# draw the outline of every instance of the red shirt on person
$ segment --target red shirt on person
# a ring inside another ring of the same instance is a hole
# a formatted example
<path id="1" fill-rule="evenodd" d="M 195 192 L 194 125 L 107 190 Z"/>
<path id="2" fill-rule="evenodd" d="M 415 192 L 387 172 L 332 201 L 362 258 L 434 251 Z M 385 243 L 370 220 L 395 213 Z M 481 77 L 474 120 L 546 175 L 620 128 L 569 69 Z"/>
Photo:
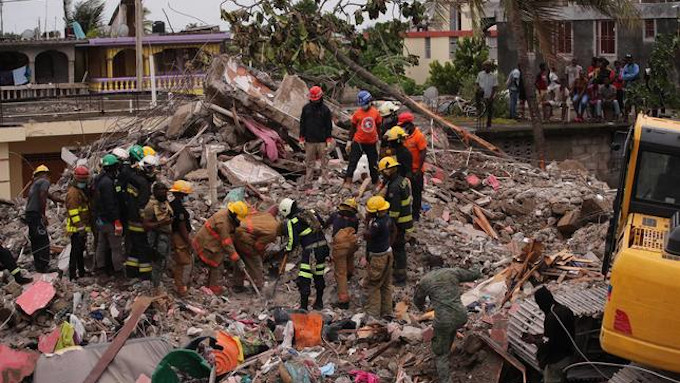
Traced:
<path id="1" fill-rule="evenodd" d="M 404 145 L 411 153 L 412 157 L 412 171 L 414 172 L 423 171 L 420 168 L 421 161 L 421 157 L 420 152 L 427 148 L 427 140 L 422 132 L 416 127 L 411 135 L 406 138 Z"/>
<path id="2" fill-rule="evenodd" d="M 353 115 L 351 120 L 352 124 L 356 129 L 356 133 L 354 134 L 353 141 L 362 144 L 374 144 L 378 142 L 378 128 L 382 122 L 382 118 L 375 107 L 371 107 L 367 110 L 361 109 L 357 109 Z"/>

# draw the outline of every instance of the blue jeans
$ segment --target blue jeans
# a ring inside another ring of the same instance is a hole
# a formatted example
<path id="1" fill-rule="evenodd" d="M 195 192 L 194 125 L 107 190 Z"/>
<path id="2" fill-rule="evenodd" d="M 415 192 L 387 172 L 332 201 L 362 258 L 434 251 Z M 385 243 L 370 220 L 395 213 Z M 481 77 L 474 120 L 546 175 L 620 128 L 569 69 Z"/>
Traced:
<path id="1" fill-rule="evenodd" d="M 582 95 L 584 96 L 574 95 L 573 99 L 572 99 L 575 110 L 578 115 L 578 116 L 582 116 L 585 111 L 588 104 L 588 102 L 589 98 L 587 94 Z"/>
<path id="2" fill-rule="evenodd" d="M 516 119 L 517 117 L 517 107 L 519 95 L 519 90 L 515 91 L 511 90 L 509 93 L 509 100 L 510 106 L 509 104 L 510 114 L 510 119 Z"/>
<path id="3" fill-rule="evenodd" d="M 613 110 L 615 118 L 616 117 L 618 117 L 621 113 L 619 104 L 617 100 L 605 101 L 599 100 L 596 106 L 596 113 L 598 117 L 602 117 L 604 116 L 603 112 L 603 106 L 606 107 L 611 107 Z"/>

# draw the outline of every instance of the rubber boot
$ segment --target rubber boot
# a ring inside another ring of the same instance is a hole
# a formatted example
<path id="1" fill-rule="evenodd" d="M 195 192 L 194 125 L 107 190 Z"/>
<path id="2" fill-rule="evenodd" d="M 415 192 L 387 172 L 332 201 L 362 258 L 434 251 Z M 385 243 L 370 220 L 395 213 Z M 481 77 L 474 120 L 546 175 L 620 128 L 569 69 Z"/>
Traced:
<path id="1" fill-rule="evenodd" d="M 323 294 L 324 290 L 322 289 L 317 289 L 316 292 L 316 298 L 313 307 L 314 310 L 322 310 L 323 308 Z"/>
<path id="2" fill-rule="evenodd" d="M 308 310 L 308 304 L 309 296 L 307 295 L 301 295 L 300 298 L 300 309 L 305 310 L 305 311 Z"/>

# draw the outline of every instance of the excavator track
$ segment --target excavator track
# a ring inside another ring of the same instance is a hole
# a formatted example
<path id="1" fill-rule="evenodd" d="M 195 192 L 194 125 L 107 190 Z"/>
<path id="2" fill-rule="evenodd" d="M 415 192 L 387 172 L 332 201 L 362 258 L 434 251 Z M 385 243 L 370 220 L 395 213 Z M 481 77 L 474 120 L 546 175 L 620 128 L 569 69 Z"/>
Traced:
<path id="1" fill-rule="evenodd" d="M 672 383 L 674 379 L 676 381 L 680 380 L 680 376 L 668 372 L 658 371 L 654 371 L 673 380 L 664 379 L 637 369 L 629 367 L 624 367 L 611 377 L 608 383 Z"/>

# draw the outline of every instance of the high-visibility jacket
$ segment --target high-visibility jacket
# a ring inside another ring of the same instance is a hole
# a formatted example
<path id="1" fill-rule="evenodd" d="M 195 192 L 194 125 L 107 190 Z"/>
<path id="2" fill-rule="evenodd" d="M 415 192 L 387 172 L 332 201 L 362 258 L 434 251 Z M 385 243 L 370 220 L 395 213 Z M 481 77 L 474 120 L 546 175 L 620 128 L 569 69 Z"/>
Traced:
<path id="1" fill-rule="evenodd" d="M 390 204 L 389 216 L 394 220 L 398 228 L 407 232 L 412 231 L 413 227 L 412 206 L 412 199 L 410 183 L 407 179 L 398 174 L 396 174 L 394 178 L 390 180 L 386 188 L 387 192 L 386 199 Z"/>
<path id="2" fill-rule="evenodd" d="M 278 220 L 272 214 L 265 212 L 255 212 L 247 216 L 245 220 L 241 221 L 240 225 L 235 231 L 235 239 L 236 247 L 240 253 L 246 256 L 262 256 L 267 245 L 274 242 L 281 233 L 281 226 Z"/>
<path id="3" fill-rule="evenodd" d="M 288 240 L 286 247 L 286 251 L 292 251 L 298 244 L 302 246 L 303 250 L 313 250 L 320 247 L 327 246 L 327 243 L 324 234 L 322 230 L 313 230 L 309 223 L 305 222 L 300 216 L 303 212 L 301 211 L 290 219 L 286 221 L 286 228 Z M 319 221 L 319 227 L 322 220 L 318 213 L 311 210 L 304 215 L 313 216 Z"/>
<path id="4" fill-rule="evenodd" d="M 83 228 L 87 231 L 91 231 L 91 224 L 88 198 L 84 191 L 74 185 L 70 185 L 68 188 L 65 200 L 65 204 L 67 212 L 66 227 L 66 231 L 69 233 L 74 233 Z"/>
<path id="5" fill-rule="evenodd" d="M 141 172 L 135 171 L 131 176 L 125 190 L 126 192 L 126 215 L 128 222 L 127 229 L 132 232 L 144 233 L 145 230 L 142 224 L 142 213 L 150 198 L 151 194 L 151 185 L 149 181 Z"/>
<path id="6" fill-rule="evenodd" d="M 193 245 L 200 259 L 209 266 L 213 267 L 217 267 L 224 261 L 225 255 L 231 257 L 238 254 L 234 246 L 233 236 L 235 233 L 236 224 L 232 220 L 230 213 L 227 209 L 222 209 L 209 218 L 196 234 L 193 241 Z"/>

